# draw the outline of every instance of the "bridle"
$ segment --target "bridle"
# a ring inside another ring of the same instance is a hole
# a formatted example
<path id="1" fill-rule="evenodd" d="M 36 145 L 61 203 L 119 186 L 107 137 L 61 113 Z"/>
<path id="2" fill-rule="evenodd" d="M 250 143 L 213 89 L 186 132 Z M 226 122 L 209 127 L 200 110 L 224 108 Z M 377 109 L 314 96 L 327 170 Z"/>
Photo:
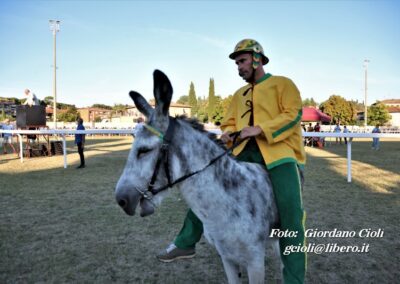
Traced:
<path id="1" fill-rule="evenodd" d="M 175 118 L 169 116 L 169 124 L 167 130 L 164 135 L 162 132 L 147 124 L 142 125 L 147 129 L 153 134 L 159 137 L 162 141 L 162 143 L 159 156 L 158 156 L 155 168 L 147 189 L 143 191 L 135 187 L 135 188 L 142 196 L 142 198 L 151 201 L 154 196 L 159 193 L 169 188 L 171 188 L 175 185 L 201 172 L 208 168 L 225 155 L 229 153 L 247 139 L 240 140 L 236 139 L 240 136 L 240 131 L 231 133 L 230 135 L 233 139 L 233 145 L 217 156 L 210 160 L 210 162 L 202 168 L 184 175 L 173 181 L 170 174 L 169 159 L 169 147 L 173 137 L 175 127 L 177 123 Z M 159 172 L 162 165 L 164 169 L 167 180 L 167 184 L 158 188 L 154 188 L 155 182 L 157 178 Z"/>

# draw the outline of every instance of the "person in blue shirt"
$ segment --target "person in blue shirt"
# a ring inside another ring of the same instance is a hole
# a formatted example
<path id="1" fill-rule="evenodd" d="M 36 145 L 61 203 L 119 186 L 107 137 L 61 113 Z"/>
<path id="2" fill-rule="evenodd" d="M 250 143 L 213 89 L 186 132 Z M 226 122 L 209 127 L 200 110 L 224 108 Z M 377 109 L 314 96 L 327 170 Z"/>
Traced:
<path id="1" fill-rule="evenodd" d="M 379 138 L 373 138 L 372 149 L 375 150 L 379 150 Z M 372 133 L 381 133 L 381 131 L 379 127 L 379 125 L 378 123 L 372 131 Z"/>
<path id="2" fill-rule="evenodd" d="M 2 144 L 3 150 L 3 154 L 8 154 L 6 146 L 8 146 L 12 149 L 13 153 L 17 153 L 17 152 L 13 145 L 13 139 L 12 134 L 8 133 L 4 133 L 3 136 L 3 140 Z M 10 124 L 10 120 L 9 119 L 5 119 L 7 120 L 4 120 L 4 124 L 2 127 L 3 130 L 13 130 L 14 128 L 12 124 Z"/>
<path id="3" fill-rule="evenodd" d="M 80 157 L 80 165 L 76 168 L 78 169 L 85 168 L 84 148 L 85 138 L 85 134 L 75 134 L 75 144 L 76 144 L 78 148 L 78 152 Z M 85 130 L 85 128 L 83 125 L 83 120 L 82 118 L 78 118 L 77 123 L 77 129 L 75 130 Z"/>

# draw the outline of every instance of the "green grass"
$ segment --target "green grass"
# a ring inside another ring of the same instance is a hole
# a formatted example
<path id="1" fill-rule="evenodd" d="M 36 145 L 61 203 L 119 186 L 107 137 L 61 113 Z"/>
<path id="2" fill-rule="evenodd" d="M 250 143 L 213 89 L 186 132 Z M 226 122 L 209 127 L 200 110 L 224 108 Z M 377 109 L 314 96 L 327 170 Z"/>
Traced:
<path id="1" fill-rule="evenodd" d="M 27 159 L 22 163 L 13 155 L 0 155 L 0 283 L 182 283 L 226 283 L 222 264 L 215 250 L 203 238 L 197 248 L 197 255 L 195 259 L 167 264 L 158 262 L 154 256 L 172 240 L 180 228 L 186 212 L 186 207 L 178 192 L 172 192 L 155 214 L 147 218 L 129 217 L 117 206 L 114 197 L 114 188 L 125 164 L 131 142 L 129 137 L 89 138 L 86 147 L 87 168 L 80 170 L 75 169 L 79 159 L 72 141 L 68 142 L 68 168 L 64 170 L 62 156 Z M 307 148 L 308 158 L 306 169 L 306 185 L 303 195 L 305 208 L 307 212 L 307 227 L 322 230 L 359 230 L 364 228 L 385 229 L 384 238 L 373 239 L 349 238 L 309 238 L 308 243 L 337 243 L 341 245 L 355 245 L 370 244 L 370 252 L 365 254 L 349 253 L 308 254 L 307 283 L 395 283 L 400 277 L 399 229 L 400 145 L 399 140 L 383 142 L 380 152 L 370 150 L 370 141 L 353 142 L 353 182 L 349 184 L 346 178 L 346 151 L 343 145 L 333 145 L 322 150 Z M 268 280 L 272 280 L 277 272 L 273 261 L 274 268 L 267 271 Z"/>

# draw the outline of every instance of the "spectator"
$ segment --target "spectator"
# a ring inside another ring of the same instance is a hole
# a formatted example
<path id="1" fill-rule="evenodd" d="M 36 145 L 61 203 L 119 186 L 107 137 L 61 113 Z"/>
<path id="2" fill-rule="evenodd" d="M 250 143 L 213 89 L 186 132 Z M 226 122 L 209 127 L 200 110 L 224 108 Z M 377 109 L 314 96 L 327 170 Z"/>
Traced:
<path id="1" fill-rule="evenodd" d="M 379 138 L 373 138 L 372 149 L 375 150 L 379 150 Z M 372 133 L 381 133 L 381 131 L 379 127 L 379 125 L 378 123 L 372 131 Z"/>
<path id="2" fill-rule="evenodd" d="M 76 144 L 78 148 L 78 152 L 80 157 L 80 165 L 76 168 L 78 169 L 85 168 L 84 148 L 85 140 L 85 134 L 75 134 L 75 144 Z M 82 118 L 78 118 L 77 123 L 77 129 L 75 130 L 85 130 L 85 128 L 83 125 L 83 120 Z"/>
<path id="3" fill-rule="evenodd" d="M 34 105 L 38 105 L 40 104 L 39 101 L 34 93 L 33 93 L 28 89 L 26 89 L 24 93 L 25 93 L 26 99 L 26 101 L 22 104 L 31 106 Z"/>
<path id="4" fill-rule="evenodd" d="M 13 145 L 13 139 L 12 134 L 8 133 L 4 133 L 3 136 L 2 149 L 3 147 L 3 154 L 8 154 L 7 150 L 7 146 L 11 148 L 13 152 L 13 153 L 17 153 L 17 152 Z M 10 124 L 10 120 L 9 119 L 5 119 L 7 120 L 4 120 L 4 123 L 2 127 L 3 130 L 13 130 L 14 128 L 12 124 Z"/>
<path id="5" fill-rule="evenodd" d="M 133 136 L 135 137 L 137 132 L 143 127 L 144 119 L 141 117 L 140 117 L 136 120 L 136 124 L 133 131 Z"/>
<path id="6" fill-rule="evenodd" d="M 343 128 L 343 133 L 349 133 L 349 131 L 346 125 L 344 125 Z M 347 137 L 344 137 L 344 141 L 346 145 L 347 143 Z"/>
<path id="7" fill-rule="evenodd" d="M 307 146 L 313 146 L 313 137 L 307 137 L 306 147 Z M 307 132 L 314 132 L 314 126 L 313 128 L 312 123 L 309 123 L 309 126 L 307 128 Z"/>
<path id="8" fill-rule="evenodd" d="M 320 128 L 321 128 L 319 123 L 318 121 L 314 127 L 314 132 L 320 132 Z"/>
<path id="9" fill-rule="evenodd" d="M 334 129 L 334 133 L 341 133 L 341 128 L 339 123 L 337 123 Z M 341 145 L 342 143 L 342 138 L 340 137 L 336 137 L 336 143 L 337 145 L 339 141 Z"/>

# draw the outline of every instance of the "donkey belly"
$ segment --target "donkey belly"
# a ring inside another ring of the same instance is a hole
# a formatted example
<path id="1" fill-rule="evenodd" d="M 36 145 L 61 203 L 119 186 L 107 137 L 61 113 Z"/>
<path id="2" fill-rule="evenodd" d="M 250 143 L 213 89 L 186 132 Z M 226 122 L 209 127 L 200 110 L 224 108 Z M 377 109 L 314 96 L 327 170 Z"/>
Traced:
<path id="1" fill-rule="evenodd" d="M 266 241 L 267 233 L 262 230 L 263 232 L 256 233 L 257 229 L 253 230 L 241 230 L 240 232 L 233 226 L 219 227 L 219 230 L 210 230 L 205 223 L 204 226 L 204 235 L 210 244 L 214 245 L 221 257 L 228 259 L 240 265 L 244 266 L 259 260 L 260 258 L 264 259 Z"/>

